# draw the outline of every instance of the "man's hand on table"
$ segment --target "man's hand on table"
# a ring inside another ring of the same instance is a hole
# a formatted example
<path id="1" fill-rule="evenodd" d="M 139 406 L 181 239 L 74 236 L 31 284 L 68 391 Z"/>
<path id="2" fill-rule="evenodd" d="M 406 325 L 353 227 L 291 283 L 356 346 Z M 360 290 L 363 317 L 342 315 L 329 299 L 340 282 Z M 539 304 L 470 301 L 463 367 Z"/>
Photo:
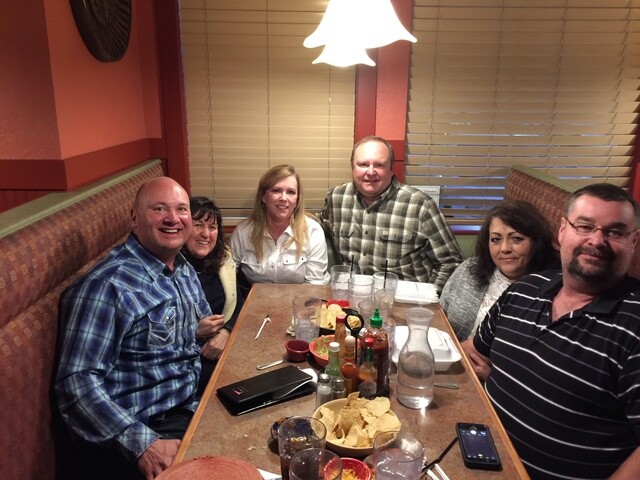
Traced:
<path id="1" fill-rule="evenodd" d="M 146 480 L 152 480 L 163 471 L 170 467 L 176 454 L 181 440 L 173 439 L 158 439 L 150 445 L 148 449 L 139 457 L 137 464 L 138 470 L 143 474 Z"/>
<path id="2" fill-rule="evenodd" d="M 211 338 L 205 343 L 201 349 L 201 355 L 211 360 L 213 360 L 219 357 L 223 351 L 226 345 L 230 335 L 229 331 L 227 329 L 221 328 L 215 336 Z"/>
<path id="3" fill-rule="evenodd" d="M 225 322 L 224 315 L 213 315 L 201 318 L 199 321 L 196 333 L 196 337 L 198 341 L 208 340 L 216 335 L 222 328 Z"/>

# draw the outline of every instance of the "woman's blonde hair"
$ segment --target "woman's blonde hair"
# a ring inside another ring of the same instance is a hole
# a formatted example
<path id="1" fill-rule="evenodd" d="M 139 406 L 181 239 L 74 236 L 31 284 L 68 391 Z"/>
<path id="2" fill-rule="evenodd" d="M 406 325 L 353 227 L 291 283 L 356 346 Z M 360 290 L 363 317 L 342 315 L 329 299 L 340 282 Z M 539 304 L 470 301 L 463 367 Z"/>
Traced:
<path id="1" fill-rule="evenodd" d="M 293 236 L 285 243 L 284 247 L 288 247 L 295 242 L 296 246 L 296 255 L 299 260 L 303 248 L 308 239 L 308 235 L 306 225 L 306 213 L 304 207 L 304 200 L 302 184 L 299 176 L 292 165 L 278 165 L 269 169 L 261 178 L 256 192 L 253 211 L 248 221 L 251 222 L 253 227 L 250 239 L 255 250 L 258 261 L 262 261 L 263 253 L 263 238 L 266 226 L 267 219 L 265 206 L 262 199 L 266 191 L 282 180 L 291 176 L 295 177 L 298 191 L 297 202 L 290 220 Z"/>

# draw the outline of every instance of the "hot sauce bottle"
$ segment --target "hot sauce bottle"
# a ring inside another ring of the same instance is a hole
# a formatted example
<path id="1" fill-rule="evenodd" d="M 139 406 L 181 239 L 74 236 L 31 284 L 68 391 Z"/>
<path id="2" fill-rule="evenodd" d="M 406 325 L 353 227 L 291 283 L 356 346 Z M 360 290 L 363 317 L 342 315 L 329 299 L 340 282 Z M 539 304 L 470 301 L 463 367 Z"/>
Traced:
<path id="1" fill-rule="evenodd" d="M 383 328 L 383 319 L 378 310 L 376 308 L 370 320 L 370 328 L 367 332 L 365 338 L 374 338 L 373 346 L 374 358 L 374 364 L 377 371 L 376 394 L 381 395 L 388 396 L 389 390 L 389 380 L 388 376 L 389 366 L 389 345 L 387 333 Z"/>
<path id="2" fill-rule="evenodd" d="M 355 350 L 356 338 L 349 334 L 345 339 L 344 343 L 345 345 L 345 351 L 344 362 L 341 366 L 341 373 L 344 378 L 345 386 L 347 393 L 348 394 L 352 393 L 356 387 L 357 384 L 358 370 L 355 359 Z"/>
<path id="3" fill-rule="evenodd" d="M 336 316 L 336 324 L 334 336 L 334 341 L 340 345 L 339 354 L 339 362 L 341 366 L 344 361 L 345 353 L 345 339 L 347 334 L 346 323 L 346 313 L 341 313 Z"/>
<path id="4" fill-rule="evenodd" d="M 362 354 L 363 361 L 358 370 L 358 383 L 357 387 L 361 397 L 368 398 L 375 396 L 377 387 L 377 370 L 373 363 L 374 353 L 373 349 L 374 341 L 373 337 L 366 337 L 364 340 L 364 344 Z"/>

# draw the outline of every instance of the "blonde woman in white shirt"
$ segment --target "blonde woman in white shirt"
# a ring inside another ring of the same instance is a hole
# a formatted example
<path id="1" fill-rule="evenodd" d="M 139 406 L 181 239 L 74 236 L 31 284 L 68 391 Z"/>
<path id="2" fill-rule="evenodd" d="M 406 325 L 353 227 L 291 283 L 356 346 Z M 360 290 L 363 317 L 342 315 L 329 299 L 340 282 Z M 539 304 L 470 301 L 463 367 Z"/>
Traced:
<path id="1" fill-rule="evenodd" d="M 255 283 L 298 283 L 325 284 L 329 282 L 327 248 L 324 232 L 320 224 L 305 212 L 302 186 L 299 176 L 292 165 L 279 165 L 271 168 L 260 179 L 251 216 L 237 226 L 232 235 L 231 244 L 234 260 L 239 267 L 241 277 L 245 278 L 249 286 Z"/>

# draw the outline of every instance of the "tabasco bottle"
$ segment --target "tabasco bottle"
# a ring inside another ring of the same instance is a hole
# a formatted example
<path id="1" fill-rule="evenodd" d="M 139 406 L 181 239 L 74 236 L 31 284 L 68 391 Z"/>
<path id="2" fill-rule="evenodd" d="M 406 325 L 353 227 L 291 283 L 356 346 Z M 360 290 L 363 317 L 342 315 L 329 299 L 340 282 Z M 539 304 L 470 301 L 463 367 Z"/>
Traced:
<path id="1" fill-rule="evenodd" d="M 377 371 L 373 362 L 374 354 L 373 348 L 374 340 L 372 337 L 366 337 L 364 340 L 363 354 L 362 352 L 363 359 L 362 363 L 358 369 L 358 389 L 361 397 L 368 398 L 375 396 L 377 388 Z"/>
<path id="2" fill-rule="evenodd" d="M 344 343 L 345 345 L 345 352 L 344 361 L 341 367 L 341 373 L 344 378 L 347 395 L 353 392 L 357 385 L 358 369 L 355 358 L 355 349 L 356 339 L 351 335 L 346 336 Z"/>

